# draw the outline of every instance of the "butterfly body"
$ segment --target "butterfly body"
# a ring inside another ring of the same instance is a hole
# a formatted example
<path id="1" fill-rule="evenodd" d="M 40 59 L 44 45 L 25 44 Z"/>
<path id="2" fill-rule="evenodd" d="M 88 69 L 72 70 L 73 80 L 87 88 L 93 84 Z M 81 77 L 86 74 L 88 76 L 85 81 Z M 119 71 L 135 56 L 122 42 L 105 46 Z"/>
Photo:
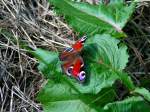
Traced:
<path id="1" fill-rule="evenodd" d="M 71 46 L 73 47 L 67 48 L 60 54 L 60 59 L 62 62 L 62 68 L 66 75 L 67 74 L 69 76 L 73 77 L 81 82 L 83 82 L 85 79 L 85 72 L 83 70 L 84 66 L 84 62 L 81 56 L 80 57 L 80 53 L 83 47 L 84 43 L 86 39 L 86 36 L 83 37 L 77 41 L 75 42 L 76 43 Z"/>

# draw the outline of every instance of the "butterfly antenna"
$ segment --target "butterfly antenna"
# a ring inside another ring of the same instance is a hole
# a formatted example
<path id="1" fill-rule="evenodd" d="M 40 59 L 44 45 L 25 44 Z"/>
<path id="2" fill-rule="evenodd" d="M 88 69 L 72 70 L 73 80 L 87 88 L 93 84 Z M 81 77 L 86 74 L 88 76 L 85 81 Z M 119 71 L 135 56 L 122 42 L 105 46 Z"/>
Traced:
<path id="1" fill-rule="evenodd" d="M 85 42 L 85 41 L 87 38 L 87 36 L 85 36 L 81 37 L 81 41 L 80 39 L 81 42 Z"/>

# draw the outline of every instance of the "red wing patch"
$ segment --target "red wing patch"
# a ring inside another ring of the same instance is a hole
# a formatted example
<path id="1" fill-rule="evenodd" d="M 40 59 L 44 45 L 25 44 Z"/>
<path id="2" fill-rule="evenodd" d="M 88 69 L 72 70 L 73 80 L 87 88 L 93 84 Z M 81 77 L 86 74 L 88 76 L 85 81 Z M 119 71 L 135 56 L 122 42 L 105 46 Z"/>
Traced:
<path id="1" fill-rule="evenodd" d="M 79 72 L 80 74 L 81 69 L 84 64 L 82 58 L 80 57 L 81 58 L 77 58 L 74 63 L 72 71 L 72 75 L 75 77 L 78 77 Z"/>

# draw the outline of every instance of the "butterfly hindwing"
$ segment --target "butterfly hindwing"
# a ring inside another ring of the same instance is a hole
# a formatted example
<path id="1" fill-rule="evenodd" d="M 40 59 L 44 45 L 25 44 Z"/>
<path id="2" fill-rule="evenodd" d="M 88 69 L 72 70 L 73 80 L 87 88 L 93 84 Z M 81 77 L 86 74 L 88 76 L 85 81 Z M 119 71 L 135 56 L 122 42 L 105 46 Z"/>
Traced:
<path id="1" fill-rule="evenodd" d="M 77 60 L 76 58 L 72 67 L 72 71 L 71 72 L 74 77 L 80 81 L 84 81 L 85 79 L 85 73 L 86 72 L 82 71 L 84 66 L 84 62 L 82 58 L 83 57 L 78 57 Z"/>

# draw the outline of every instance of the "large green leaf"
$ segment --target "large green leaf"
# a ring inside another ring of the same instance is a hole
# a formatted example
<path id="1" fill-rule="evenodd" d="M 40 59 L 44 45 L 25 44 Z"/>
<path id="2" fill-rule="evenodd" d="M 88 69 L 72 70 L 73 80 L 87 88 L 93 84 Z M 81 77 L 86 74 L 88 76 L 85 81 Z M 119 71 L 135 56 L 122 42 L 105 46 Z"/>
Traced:
<path id="1" fill-rule="evenodd" d="M 133 12 L 133 11 L 135 7 L 135 2 L 132 2 L 130 5 L 126 4 L 123 1 L 125 0 L 112 0 L 109 4 L 105 5 L 107 4 L 92 5 L 91 4 L 74 2 L 70 0 L 49 0 L 58 10 L 56 11 L 58 11 L 65 15 L 70 25 L 77 31 L 83 34 L 91 35 L 98 34 L 102 34 L 104 33 L 114 35 L 117 37 L 124 36 L 119 34 L 123 34 L 122 29 L 125 25 Z"/>
<path id="2" fill-rule="evenodd" d="M 91 93 L 96 94 L 102 90 L 100 89 L 106 88 L 112 86 L 117 79 L 120 79 L 128 89 L 133 90 L 134 88 L 134 86 L 130 78 L 127 74 L 122 72 L 122 71 L 125 67 L 128 61 L 127 47 L 124 45 L 119 45 L 118 47 L 119 42 L 120 41 L 108 35 L 97 35 L 87 40 L 86 44 L 85 42 L 85 47 L 83 53 L 83 57 L 85 62 L 87 77 L 87 83 L 82 86 L 81 85 L 81 84 L 74 82 L 70 82 L 77 88 L 79 88 L 79 91 L 83 93 Z"/>
<path id="3" fill-rule="evenodd" d="M 144 101 L 142 97 L 130 97 L 122 101 L 115 101 L 117 102 L 107 104 L 104 108 L 105 111 L 108 112 L 149 112 L 150 110 L 150 105 L 146 102 Z"/>
<path id="4" fill-rule="evenodd" d="M 43 104 L 44 112 L 71 112 L 103 112 L 102 108 L 100 108 L 100 105 L 113 100 L 114 98 L 114 93 L 112 90 L 108 90 L 102 93 L 101 92 L 101 96 L 95 96 L 88 94 L 81 94 L 76 91 L 72 88 L 65 82 L 64 81 L 58 82 L 56 82 L 52 80 L 48 80 L 48 82 L 44 88 L 42 88 L 42 89 L 38 95 L 37 99 Z M 111 94 L 111 97 L 109 97 L 107 96 Z M 96 105 L 97 103 L 98 101 L 98 105 Z"/>
<path id="5" fill-rule="evenodd" d="M 94 48 L 92 48 L 95 53 L 91 52 L 93 50 L 89 51 L 95 55 L 93 57 L 89 56 L 85 56 L 88 58 L 90 58 L 90 59 L 98 64 L 102 70 L 100 70 L 104 72 L 109 71 L 114 75 L 112 76 L 116 76 L 123 81 L 123 82 L 129 89 L 133 89 L 134 87 L 134 86 L 130 78 L 126 73 L 125 73 L 121 71 L 125 68 L 128 61 L 128 57 L 129 57 L 127 52 L 127 48 L 124 44 L 120 44 L 119 41 L 119 40 L 112 38 L 108 35 L 95 35 L 95 37 L 88 40 L 87 45 L 92 47 Z M 90 54 L 89 52 L 88 54 Z"/>

